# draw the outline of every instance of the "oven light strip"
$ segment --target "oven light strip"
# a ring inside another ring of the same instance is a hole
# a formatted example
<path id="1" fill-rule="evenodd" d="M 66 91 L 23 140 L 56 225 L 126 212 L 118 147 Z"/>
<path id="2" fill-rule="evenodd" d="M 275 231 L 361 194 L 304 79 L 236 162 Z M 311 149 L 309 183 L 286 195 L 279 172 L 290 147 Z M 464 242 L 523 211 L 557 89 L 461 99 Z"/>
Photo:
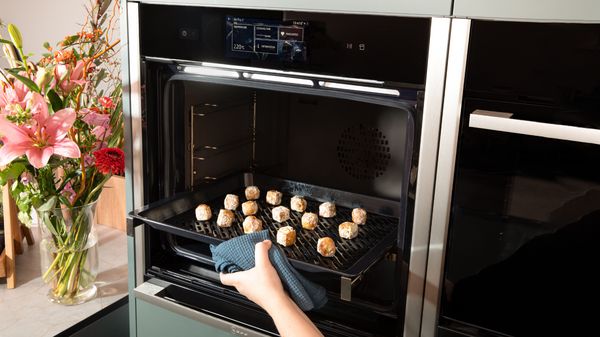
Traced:
<path id="1" fill-rule="evenodd" d="M 239 78 L 239 73 L 236 71 L 220 69 L 212 68 L 201 66 L 184 66 L 181 71 L 192 74 L 210 76 L 220 77 L 235 78 Z"/>
<path id="2" fill-rule="evenodd" d="M 323 79 L 336 80 L 358 82 L 362 83 L 380 85 L 384 83 L 383 81 L 355 78 L 336 76 L 325 75 L 319 74 L 298 72 L 277 70 L 273 69 L 252 67 L 240 66 L 208 62 L 200 62 L 202 66 L 223 69 L 227 69 L 250 72 L 255 72 L 268 73 L 285 76 L 286 75 L 318 78 Z"/>
<path id="3" fill-rule="evenodd" d="M 378 88 L 369 86 L 357 85 L 336 82 L 326 81 L 319 81 L 318 83 L 322 88 L 345 90 L 367 93 L 372 93 L 396 97 L 400 97 L 400 92 L 395 89 Z M 243 79 L 270 82 L 299 85 L 310 87 L 315 87 L 315 81 L 308 79 L 286 76 L 263 74 L 258 73 L 242 72 Z M 221 77 L 239 79 L 241 74 L 237 71 L 221 68 L 216 68 L 204 66 L 191 66 L 187 65 L 180 68 L 183 72 L 192 74 L 208 76 Z"/>
<path id="4" fill-rule="evenodd" d="M 319 81 L 319 86 L 326 88 L 335 89 L 348 90 L 353 91 L 373 93 L 391 96 L 400 97 L 400 93 L 398 90 L 392 89 L 378 88 L 366 86 L 362 86 L 333 82 Z"/>
<path id="5" fill-rule="evenodd" d="M 314 83 L 312 80 L 283 76 L 268 75 L 262 74 L 257 74 L 244 72 L 243 77 L 247 79 L 261 81 L 265 81 L 282 83 L 291 84 L 301 85 L 313 87 Z"/>

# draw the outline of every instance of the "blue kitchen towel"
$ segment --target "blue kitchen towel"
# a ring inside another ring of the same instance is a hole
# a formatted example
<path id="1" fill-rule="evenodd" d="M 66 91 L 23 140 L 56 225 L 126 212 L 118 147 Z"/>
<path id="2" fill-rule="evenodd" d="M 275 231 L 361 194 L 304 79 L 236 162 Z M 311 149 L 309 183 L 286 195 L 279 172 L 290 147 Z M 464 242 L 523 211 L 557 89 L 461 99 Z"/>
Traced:
<path id="1" fill-rule="evenodd" d="M 323 287 L 308 280 L 299 273 L 290 263 L 281 249 L 274 243 L 269 251 L 269 258 L 272 264 L 278 273 L 284 287 L 298 306 L 304 311 L 321 308 L 327 302 L 326 291 Z M 229 273 L 251 269 L 255 266 L 255 256 L 254 251 L 256 243 L 269 239 L 269 235 L 267 230 L 248 234 L 231 239 L 216 246 L 212 245 L 210 247 L 217 272 Z"/>

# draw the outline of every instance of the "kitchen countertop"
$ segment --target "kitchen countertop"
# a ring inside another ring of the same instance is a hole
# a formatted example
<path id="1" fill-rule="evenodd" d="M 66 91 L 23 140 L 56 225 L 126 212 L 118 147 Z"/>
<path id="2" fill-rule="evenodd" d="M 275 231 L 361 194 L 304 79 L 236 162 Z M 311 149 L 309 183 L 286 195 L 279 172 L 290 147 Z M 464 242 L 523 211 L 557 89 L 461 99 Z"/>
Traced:
<path id="1" fill-rule="evenodd" d="M 46 296 L 48 288 L 41 280 L 39 242 L 40 232 L 39 228 L 31 228 L 35 238 L 35 245 L 29 246 L 23 241 L 24 253 L 16 257 L 16 289 L 6 289 L 5 278 L 0 278 L 0 336 L 20 337 L 43 336 L 54 336 L 122 298 L 127 295 L 127 241 L 125 233 L 110 227 L 102 225 L 96 225 L 99 241 L 99 272 L 96 282 L 98 293 L 96 298 L 84 304 L 73 306 L 67 306 L 51 303 Z"/>

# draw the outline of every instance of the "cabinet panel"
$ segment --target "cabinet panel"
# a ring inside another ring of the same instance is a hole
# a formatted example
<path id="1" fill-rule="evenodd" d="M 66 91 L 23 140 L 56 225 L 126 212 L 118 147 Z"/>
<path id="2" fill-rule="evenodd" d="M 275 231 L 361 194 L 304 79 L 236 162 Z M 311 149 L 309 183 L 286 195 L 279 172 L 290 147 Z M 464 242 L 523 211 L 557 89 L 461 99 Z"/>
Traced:
<path id="1" fill-rule="evenodd" d="M 548 21 L 589 22 L 600 22 L 600 1 L 596 0 L 574 0 L 570 1 L 558 0 L 505 0 L 501 1 L 495 0 L 454 0 L 453 15 L 458 17 L 510 19 L 532 21 Z"/>
<path id="2" fill-rule="evenodd" d="M 338 12 L 375 14 L 398 15 L 439 16 L 450 16 L 452 0 L 430 0 L 426 1 L 416 0 L 396 0 L 392 1 L 386 0 L 365 1 L 359 0 L 331 0 L 327 1 L 315 0 L 294 1 L 290 0 L 147 0 L 143 1 L 144 3 L 169 4 L 191 4 L 201 6 L 228 7 L 262 9 L 290 10 L 324 12 Z"/>
<path id="3" fill-rule="evenodd" d="M 184 316 L 179 315 L 165 309 L 153 305 L 142 300 L 136 299 L 137 313 L 137 337 L 163 337 L 167 336 L 172 337 L 207 336 L 216 337 L 232 337 L 234 335 L 200 323 Z"/>

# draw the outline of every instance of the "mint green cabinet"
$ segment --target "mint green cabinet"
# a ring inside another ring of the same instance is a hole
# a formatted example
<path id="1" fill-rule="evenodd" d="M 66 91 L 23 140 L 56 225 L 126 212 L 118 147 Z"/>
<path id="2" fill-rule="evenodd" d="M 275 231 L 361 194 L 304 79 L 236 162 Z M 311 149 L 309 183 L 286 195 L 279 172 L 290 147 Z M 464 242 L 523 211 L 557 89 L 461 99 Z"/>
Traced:
<path id="1" fill-rule="evenodd" d="M 353 0 L 328 0 L 326 1 L 318 0 L 218 0 L 142 0 L 139 2 L 148 3 L 183 4 L 189 5 L 244 8 L 261 9 L 290 10 L 301 11 L 334 12 L 372 14 L 399 15 L 416 16 L 448 16 L 451 14 L 452 0 L 397 0 L 375 1 Z"/>
<path id="2" fill-rule="evenodd" d="M 165 309 L 136 298 L 137 326 L 137 337 L 181 337 L 231 337 L 235 335 L 212 327 L 201 323 L 182 315 L 177 314 Z"/>
<path id="3" fill-rule="evenodd" d="M 484 18 L 501 19 L 523 21 L 578 22 L 600 22 L 600 0 L 571 0 L 567 1 L 563 0 L 454 0 L 453 14 L 455 17 Z"/>

